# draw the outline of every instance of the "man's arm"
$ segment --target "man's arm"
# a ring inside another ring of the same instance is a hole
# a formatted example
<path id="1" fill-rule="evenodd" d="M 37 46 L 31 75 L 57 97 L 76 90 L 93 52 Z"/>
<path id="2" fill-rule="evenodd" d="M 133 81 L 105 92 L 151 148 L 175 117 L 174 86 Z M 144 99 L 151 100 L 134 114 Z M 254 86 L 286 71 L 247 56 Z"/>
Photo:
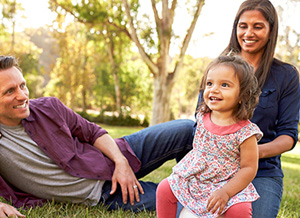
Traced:
<path id="1" fill-rule="evenodd" d="M 121 152 L 119 148 L 109 134 L 105 134 L 96 139 L 94 146 L 96 147 L 104 154 L 115 163 L 115 169 L 112 178 L 112 189 L 110 194 L 114 194 L 117 188 L 117 183 L 119 183 L 121 187 L 123 200 L 124 204 L 127 204 L 127 197 L 129 193 L 129 196 L 131 205 L 135 204 L 134 203 L 134 198 L 139 203 L 139 190 L 143 195 L 143 189 L 136 177 L 127 160 Z"/>
<path id="2" fill-rule="evenodd" d="M 15 208 L 14 207 L 4 203 L 0 202 L 0 218 L 15 217 L 26 217 L 22 214 Z"/>

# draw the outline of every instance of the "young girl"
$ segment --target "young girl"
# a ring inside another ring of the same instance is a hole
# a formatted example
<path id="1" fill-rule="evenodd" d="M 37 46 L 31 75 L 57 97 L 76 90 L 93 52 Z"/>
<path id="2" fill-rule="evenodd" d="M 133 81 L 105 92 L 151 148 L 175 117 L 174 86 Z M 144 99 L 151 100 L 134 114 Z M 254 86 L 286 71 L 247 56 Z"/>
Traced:
<path id="1" fill-rule="evenodd" d="M 259 196 L 251 182 L 256 174 L 258 166 L 258 153 L 257 142 L 262 136 L 260 129 L 254 124 L 249 121 L 257 104 L 260 93 L 253 68 L 239 56 L 220 56 L 209 65 L 204 75 L 200 88 L 202 103 L 197 114 L 197 127 L 193 143 L 193 148 L 173 169 L 173 173 L 159 184 L 157 191 L 157 198 L 156 202 L 158 218 L 171 218 L 176 216 L 177 201 L 195 215 L 201 217 L 233 217 L 251 217 L 251 202 L 257 200 Z"/>

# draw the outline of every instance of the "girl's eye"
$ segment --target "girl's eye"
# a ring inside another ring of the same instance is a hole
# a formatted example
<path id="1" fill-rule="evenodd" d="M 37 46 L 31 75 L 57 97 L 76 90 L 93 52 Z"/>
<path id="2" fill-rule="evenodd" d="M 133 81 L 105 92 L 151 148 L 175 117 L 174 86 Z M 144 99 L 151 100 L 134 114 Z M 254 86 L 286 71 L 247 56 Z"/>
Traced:
<path id="1" fill-rule="evenodd" d="M 210 86 L 213 84 L 211 82 L 206 82 L 208 83 L 205 85 Z"/>
<path id="2" fill-rule="evenodd" d="M 226 83 L 224 83 L 223 82 L 222 87 L 228 87 L 230 86 Z"/>

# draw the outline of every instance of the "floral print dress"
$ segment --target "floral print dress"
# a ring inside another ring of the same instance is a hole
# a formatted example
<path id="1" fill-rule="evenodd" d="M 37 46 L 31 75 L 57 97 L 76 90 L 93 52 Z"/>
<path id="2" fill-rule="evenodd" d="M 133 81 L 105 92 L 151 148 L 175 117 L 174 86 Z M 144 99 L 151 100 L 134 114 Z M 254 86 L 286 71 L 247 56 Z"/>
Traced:
<path id="1" fill-rule="evenodd" d="M 168 181 L 173 192 L 179 202 L 197 216 L 204 217 L 218 217 L 218 215 L 206 211 L 207 201 L 211 193 L 218 189 L 222 188 L 237 172 L 240 168 L 240 155 L 239 146 L 248 138 L 255 135 L 259 141 L 263 135 L 257 125 L 247 120 L 236 123 L 228 126 L 219 126 L 213 123 L 210 118 L 210 112 L 203 115 L 197 113 L 197 127 L 193 143 L 193 148 L 177 165 L 173 167 L 173 173 L 168 177 Z M 251 202 L 257 200 L 259 196 L 251 182 L 246 188 L 229 199 L 223 211 L 223 213 L 230 207 L 235 204 L 242 202 Z"/>

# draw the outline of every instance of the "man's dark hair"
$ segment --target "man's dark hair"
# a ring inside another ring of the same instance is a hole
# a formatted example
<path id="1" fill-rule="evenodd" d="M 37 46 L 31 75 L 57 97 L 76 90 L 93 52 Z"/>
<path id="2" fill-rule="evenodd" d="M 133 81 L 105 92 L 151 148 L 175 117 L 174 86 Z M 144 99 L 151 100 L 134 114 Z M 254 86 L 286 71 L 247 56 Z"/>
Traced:
<path id="1" fill-rule="evenodd" d="M 10 68 L 15 67 L 22 72 L 22 71 L 19 66 L 16 58 L 12 56 L 6 56 L 0 55 L 0 71 L 6 70 Z"/>

